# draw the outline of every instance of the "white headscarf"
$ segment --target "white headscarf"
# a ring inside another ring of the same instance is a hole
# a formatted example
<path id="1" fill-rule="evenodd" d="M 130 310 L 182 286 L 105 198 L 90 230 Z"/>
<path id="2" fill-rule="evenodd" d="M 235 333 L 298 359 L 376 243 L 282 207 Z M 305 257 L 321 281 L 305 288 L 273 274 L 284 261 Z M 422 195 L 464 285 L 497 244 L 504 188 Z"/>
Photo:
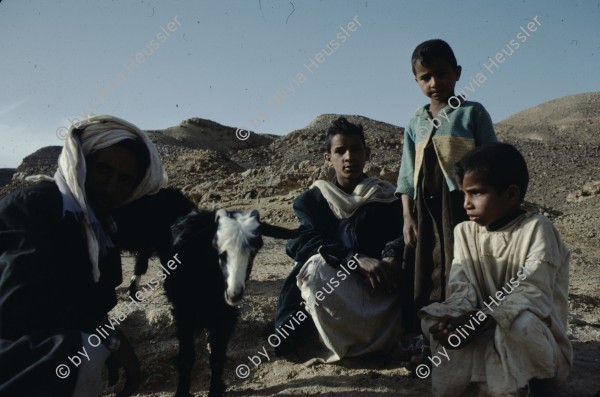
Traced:
<path id="1" fill-rule="evenodd" d="M 156 148 L 149 138 L 136 126 L 117 117 L 103 115 L 91 117 L 77 127 L 71 125 L 67 134 L 65 143 L 58 160 L 58 168 L 53 179 L 57 184 L 63 196 L 63 209 L 78 213 L 82 218 L 88 245 L 88 251 L 92 264 L 94 281 L 98 282 L 100 278 L 99 263 L 100 248 L 99 241 L 106 244 L 106 238 L 103 230 L 88 203 L 85 191 L 86 167 L 85 158 L 99 150 L 106 148 L 128 139 L 141 141 L 146 147 L 149 153 L 149 165 L 142 180 L 125 203 L 133 201 L 149 194 L 154 194 L 167 184 L 168 179 Z M 37 177 L 26 178 L 30 180 L 52 180 L 52 178 Z"/>
<path id="2" fill-rule="evenodd" d="M 390 203 L 397 199 L 394 194 L 396 188 L 388 182 L 373 178 L 367 177 L 358 183 L 351 194 L 347 194 L 331 182 L 323 180 L 317 180 L 311 186 L 319 189 L 328 203 L 330 208 L 335 216 L 340 220 L 350 218 L 355 212 L 359 208 L 363 205 L 372 202 L 379 202 Z"/>

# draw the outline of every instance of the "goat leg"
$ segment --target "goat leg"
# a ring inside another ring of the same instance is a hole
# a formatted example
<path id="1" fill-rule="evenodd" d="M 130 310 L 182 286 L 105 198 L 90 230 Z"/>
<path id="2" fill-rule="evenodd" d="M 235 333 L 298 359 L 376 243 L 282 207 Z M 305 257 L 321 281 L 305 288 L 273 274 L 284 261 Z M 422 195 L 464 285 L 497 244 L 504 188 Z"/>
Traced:
<path id="1" fill-rule="evenodd" d="M 139 252 L 136 256 L 134 271 L 134 276 L 132 276 L 128 290 L 130 297 L 136 301 L 140 302 L 135 295 L 139 288 L 139 284 L 142 276 L 147 272 L 149 264 L 149 260 L 152 256 L 154 249 L 147 247 L 139 251 Z"/>
<path id="2" fill-rule="evenodd" d="M 225 311 L 223 317 L 218 325 L 209 329 L 208 341 L 210 345 L 210 356 L 211 378 L 210 387 L 208 397 L 222 397 L 226 388 L 223 379 L 223 375 L 227 348 L 229 340 L 233 332 L 235 325 L 237 313 L 232 307 L 225 305 Z"/>
<path id="3" fill-rule="evenodd" d="M 128 292 L 131 298 L 137 301 L 139 301 L 135 296 L 136 292 L 139 290 L 139 286 L 141 278 L 141 276 L 137 275 L 133 275 L 135 276 L 132 276 L 128 290 Z"/>
<path id="4" fill-rule="evenodd" d="M 196 356 L 194 342 L 195 323 L 194 318 L 194 313 L 182 311 L 174 307 L 173 313 L 177 324 L 177 335 L 179 343 L 179 349 L 177 361 L 179 376 L 178 385 L 175 397 L 193 397 L 189 392 L 191 385 L 191 374 Z"/>

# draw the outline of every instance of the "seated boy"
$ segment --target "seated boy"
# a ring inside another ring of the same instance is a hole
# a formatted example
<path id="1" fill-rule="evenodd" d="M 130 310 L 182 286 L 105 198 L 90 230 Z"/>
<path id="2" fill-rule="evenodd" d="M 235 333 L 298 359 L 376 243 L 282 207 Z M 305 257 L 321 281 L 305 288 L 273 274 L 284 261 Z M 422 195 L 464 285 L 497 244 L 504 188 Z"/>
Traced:
<path id="1" fill-rule="evenodd" d="M 505 143 L 490 143 L 473 149 L 456 164 L 456 171 L 464 197 L 464 207 L 470 220 L 459 224 L 454 231 L 455 244 L 454 257 L 449 280 L 449 295 L 445 303 L 435 303 L 421 309 L 422 329 L 431 339 L 433 393 L 437 396 L 451 396 L 470 395 L 478 389 L 483 395 L 502 396 L 526 395 L 528 387 L 536 396 L 551 396 L 556 384 L 566 379 L 572 365 L 572 348 L 567 336 L 569 253 L 555 228 L 548 219 L 541 215 L 523 212 L 520 208 L 528 186 L 528 173 L 525 161 L 516 148 Z"/>
<path id="2" fill-rule="evenodd" d="M 353 124 L 340 116 L 328 130 L 325 159 L 336 171 L 332 182 L 319 180 L 294 200 L 294 210 L 301 223 L 299 237 L 288 242 L 286 249 L 289 256 L 296 260 L 296 266 L 286 280 L 279 298 L 275 323 L 278 340 L 270 339 L 277 355 L 290 354 L 316 328 L 327 351 L 320 357 L 333 362 L 345 356 L 356 356 L 374 352 L 385 352 L 397 345 L 402 328 L 400 321 L 400 292 L 398 275 L 401 267 L 404 246 L 402 240 L 402 208 L 401 201 L 394 196 L 395 187 L 384 181 L 368 177 L 362 172 L 370 153 L 366 144 L 362 126 Z"/>

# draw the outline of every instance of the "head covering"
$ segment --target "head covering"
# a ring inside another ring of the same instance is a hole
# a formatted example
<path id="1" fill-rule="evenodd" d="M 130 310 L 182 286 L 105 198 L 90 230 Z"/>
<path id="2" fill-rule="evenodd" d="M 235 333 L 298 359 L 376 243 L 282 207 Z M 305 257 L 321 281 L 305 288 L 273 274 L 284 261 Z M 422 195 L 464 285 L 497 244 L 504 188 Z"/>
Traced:
<path id="1" fill-rule="evenodd" d="M 98 282 L 100 278 L 99 263 L 99 257 L 109 240 L 88 203 L 85 191 L 86 167 L 85 157 L 124 140 L 138 140 L 145 145 L 149 153 L 149 165 L 141 181 L 126 201 L 128 203 L 149 194 L 157 193 L 161 188 L 166 186 L 168 179 L 156 148 L 147 135 L 134 125 L 117 117 L 104 115 L 90 117 L 77 127 L 71 125 L 67 134 L 65 143 L 58 160 L 58 168 L 53 179 L 57 184 L 63 197 L 63 211 L 70 211 L 79 215 L 82 220 L 87 239 L 89 256 L 92 263 L 94 281 Z M 27 180 L 52 179 L 47 177 L 34 177 Z"/>

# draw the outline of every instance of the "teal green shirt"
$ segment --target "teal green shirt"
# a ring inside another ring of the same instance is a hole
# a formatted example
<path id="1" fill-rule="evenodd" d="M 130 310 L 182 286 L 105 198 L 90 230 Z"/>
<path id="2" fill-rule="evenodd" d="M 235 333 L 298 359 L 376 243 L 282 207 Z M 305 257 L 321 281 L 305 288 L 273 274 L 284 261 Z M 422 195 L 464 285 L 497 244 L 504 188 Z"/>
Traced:
<path id="1" fill-rule="evenodd" d="M 423 161 L 424 151 L 430 138 L 433 144 L 450 192 L 459 188 L 454 176 L 454 164 L 460 160 L 466 153 L 476 146 L 497 140 L 489 114 L 482 105 L 476 102 L 464 101 L 459 107 L 455 108 L 448 106 L 441 110 L 435 118 L 430 117 L 428 110 L 430 105 L 426 105 L 417 110 L 416 114 L 410 120 L 404 131 L 404 141 L 400 169 L 397 183 L 396 196 L 407 195 L 416 199 L 416 186 Z"/>

